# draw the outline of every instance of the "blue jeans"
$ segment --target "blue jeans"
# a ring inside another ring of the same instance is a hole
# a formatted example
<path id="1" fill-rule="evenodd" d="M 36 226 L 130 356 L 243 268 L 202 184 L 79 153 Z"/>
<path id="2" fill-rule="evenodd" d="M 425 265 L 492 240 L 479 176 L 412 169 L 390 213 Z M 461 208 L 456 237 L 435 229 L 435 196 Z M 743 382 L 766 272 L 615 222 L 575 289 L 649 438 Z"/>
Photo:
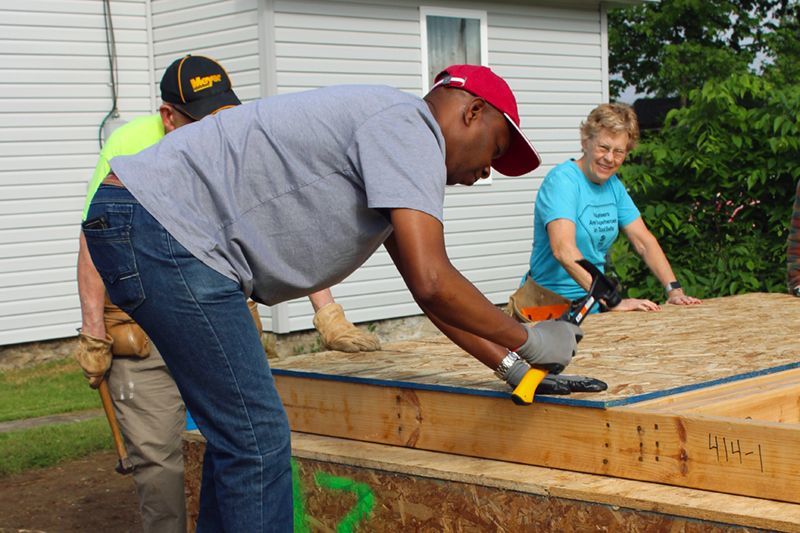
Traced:
<path id="1" fill-rule="evenodd" d="M 198 532 L 292 531 L 292 503 L 290 431 L 287 418 L 274 384 L 265 353 L 255 329 L 239 284 L 207 266 L 188 252 L 135 199 L 126 189 L 105 185 L 96 192 L 83 229 L 92 259 L 103 280 L 112 301 L 139 323 L 159 348 L 197 425 L 207 442 L 202 478 Z"/>

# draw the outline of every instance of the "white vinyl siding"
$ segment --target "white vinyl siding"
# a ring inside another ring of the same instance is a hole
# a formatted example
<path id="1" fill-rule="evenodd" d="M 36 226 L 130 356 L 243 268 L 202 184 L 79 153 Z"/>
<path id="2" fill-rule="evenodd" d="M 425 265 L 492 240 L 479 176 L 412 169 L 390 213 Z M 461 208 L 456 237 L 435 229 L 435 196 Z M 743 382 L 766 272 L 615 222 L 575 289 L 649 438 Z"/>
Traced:
<path id="1" fill-rule="evenodd" d="M 490 185 L 472 188 L 449 188 L 445 204 L 445 227 L 448 253 L 454 265 L 494 303 L 504 303 L 527 269 L 532 239 L 532 215 L 535 192 L 545 173 L 556 164 L 579 153 L 578 125 L 588 112 L 603 100 L 603 84 L 600 9 L 598 3 L 586 2 L 581 6 L 506 5 L 493 2 L 436 2 L 436 7 L 488 12 L 488 64 L 507 80 L 518 97 L 522 124 L 544 159 L 544 164 L 529 177 L 511 178 L 497 175 Z M 421 96 L 423 90 L 421 48 L 420 7 L 432 5 L 427 2 L 349 1 L 326 1 L 306 2 L 274 0 L 274 45 L 277 93 L 285 93 L 341 83 L 385 83 Z M 419 310 L 385 251 L 381 248 L 365 265 L 332 290 L 337 301 L 343 305 L 350 320 L 358 322 L 418 314 Z M 289 330 L 311 328 L 312 308 L 305 299 L 288 303 Z"/>
<path id="2" fill-rule="evenodd" d="M 79 223 L 87 184 L 98 158 L 98 127 L 112 104 L 102 2 L 97 0 L 27 0 L 0 4 L 0 190 L 0 345 L 73 336 L 80 321 L 76 274 Z M 111 6 L 118 58 L 118 105 L 122 119 L 128 120 L 151 110 L 146 0 L 112 1 Z"/>
<path id="3" fill-rule="evenodd" d="M 243 102 L 261 97 L 258 30 L 258 0 L 151 0 L 153 27 L 153 44 L 156 78 L 160 79 L 166 67 L 176 59 L 188 53 L 208 56 L 220 62 L 229 74 L 235 91 Z"/>
<path id="4" fill-rule="evenodd" d="M 259 26 L 259 0 L 151 0 L 153 48 L 156 80 L 160 80 L 166 67 L 176 59 L 188 53 L 207 56 L 219 61 L 230 76 L 235 93 L 244 102 L 263 97 L 262 74 L 260 69 Z M 265 330 L 272 330 L 272 316 L 264 305 L 258 307 Z M 156 95 L 161 93 L 156 86 Z"/>
<path id="5" fill-rule="evenodd" d="M 526 270 L 532 240 L 532 208 L 539 182 L 552 166 L 579 153 L 578 125 L 592 107 L 604 100 L 603 16 L 597 0 L 577 0 L 567 3 L 516 2 L 365 0 L 111 0 L 119 68 L 119 108 L 124 121 L 158 109 L 158 81 L 168 63 L 185 53 L 204 54 L 219 60 L 226 68 L 242 101 L 341 83 L 382 83 L 422 96 L 423 86 L 420 10 L 422 6 L 487 12 L 488 64 L 508 80 L 518 97 L 523 126 L 544 158 L 544 165 L 527 178 L 509 178 L 498 175 L 487 186 L 449 189 L 446 199 L 445 222 L 448 252 L 454 264 L 495 303 L 504 303 Z M 101 0 L 27 0 L 0 4 L 0 186 L 0 345 L 73 336 L 81 321 L 75 277 L 78 227 L 87 182 L 97 161 L 97 127 L 112 105 Z M 420 312 L 383 249 L 333 291 L 352 321 L 359 322 L 413 315 Z M 282 319 L 281 331 L 311 329 L 312 309 L 306 298 L 274 308 L 271 315 Z M 265 328 L 273 327 L 270 310 L 262 308 Z"/>

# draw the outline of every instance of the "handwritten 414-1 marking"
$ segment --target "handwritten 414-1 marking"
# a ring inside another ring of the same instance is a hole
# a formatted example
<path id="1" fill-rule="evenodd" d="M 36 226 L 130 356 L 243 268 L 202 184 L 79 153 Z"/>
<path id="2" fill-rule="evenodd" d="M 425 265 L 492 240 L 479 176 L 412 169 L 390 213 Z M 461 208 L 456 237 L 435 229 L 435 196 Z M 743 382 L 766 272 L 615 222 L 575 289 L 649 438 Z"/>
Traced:
<path id="1" fill-rule="evenodd" d="M 764 473 L 764 465 L 761 444 L 744 443 L 739 439 L 731 438 L 708 433 L 708 450 L 715 450 L 718 463 L 727 462 L 737 462 L 744 465 L 745 459 L 749 461 L 757 458 L 759 462 L 760 471 Z"/>

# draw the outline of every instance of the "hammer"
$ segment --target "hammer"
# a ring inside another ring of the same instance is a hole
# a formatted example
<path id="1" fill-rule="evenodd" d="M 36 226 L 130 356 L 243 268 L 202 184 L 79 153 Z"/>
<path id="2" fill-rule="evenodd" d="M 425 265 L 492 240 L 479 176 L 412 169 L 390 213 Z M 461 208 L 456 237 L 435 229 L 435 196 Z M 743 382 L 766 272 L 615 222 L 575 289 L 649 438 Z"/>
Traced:
<path id="1" fill-rule="evenodd" d="M 130 460 L 116 419 L 111 398 L 106 380 L 102 379 L 98 388 L 102 403 L 113 437 L 116 450 L 119 460 L 115 470 L 120 474 L 124 475 L 133 472 L 134 466 Z"/>
<path id="2" fill-rule="evenodd" d="M 580 325 L 595 304 L 598 304 L 600 300 L 604 300 L 610 309 L 620 304 L 621 299 L 614 284 L 598 269 L 592 263 L 585 259 L 575 261 L 591 275 L 592 281 L 589 291 L 585 297 L 572 301 L 569 307 L 559 319 L 570 322 L 576 325 Z M 532 367 L 525 375 L 512 393 L 512 399 L 516 405 L 527 405 L 532 404 L 536 389 L 549 372 L 545 368 Z"/>

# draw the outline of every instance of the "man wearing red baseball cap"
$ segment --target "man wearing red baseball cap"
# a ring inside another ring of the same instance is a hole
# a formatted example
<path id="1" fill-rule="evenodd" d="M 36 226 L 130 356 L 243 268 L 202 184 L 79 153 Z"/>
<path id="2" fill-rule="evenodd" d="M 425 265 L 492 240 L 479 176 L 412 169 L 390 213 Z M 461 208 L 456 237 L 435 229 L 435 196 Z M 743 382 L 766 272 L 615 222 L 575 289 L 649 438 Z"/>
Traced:
<path id="1" fill-rule="evenodd" d="M 536 150 L 520 128 L 520 120 L 516 100 L 508 84 L 487 67 L 475 65 L 452 65 L 436 76 L 432 90 L 439 86 L 461 89 L 475 96 L 481 97 L 504 115 L 508 123 L 511 134 L 511 142 L 506 153 L 502 156 L 492 161 L 492 167 L 508 176 L 519 176 L 532 171 L 541 164 L 541 158 Z"/>
<path id="2" fill-rule="evenodd" d="M 581 331 L 567 322 L 546 321 L 533 325 L 520 325 L 485 298 L 449 261 L 444 243 L 443 217 L 445 184 L 471 185 L 489 175 L 492 166 L 509 175 L 521 175 L 539 166 L 541 160 L 520 129 L 516 101 L 508 85 L 488 68 L 458 64 L 444 71 L 424 100 L 387 86 L 348 85 L 280 95 L 245 104 L 193 123 L 139 154 L 111 160 L 112 173 L 96 193 L 83 228 L 94 263 L 103 278 L 111 300 L 133 317 L 161 349 L 206 442 L 198 530 L 289 531 L 293 528 L 289 424 L 244 301 L 245 295 L 270 306 L 336 284 L 360 266 L 383 244 L 420 308 L 449 338 L 486 365 L 513 388 L 533 365 L 558 372 L 571 362 Z"/>

